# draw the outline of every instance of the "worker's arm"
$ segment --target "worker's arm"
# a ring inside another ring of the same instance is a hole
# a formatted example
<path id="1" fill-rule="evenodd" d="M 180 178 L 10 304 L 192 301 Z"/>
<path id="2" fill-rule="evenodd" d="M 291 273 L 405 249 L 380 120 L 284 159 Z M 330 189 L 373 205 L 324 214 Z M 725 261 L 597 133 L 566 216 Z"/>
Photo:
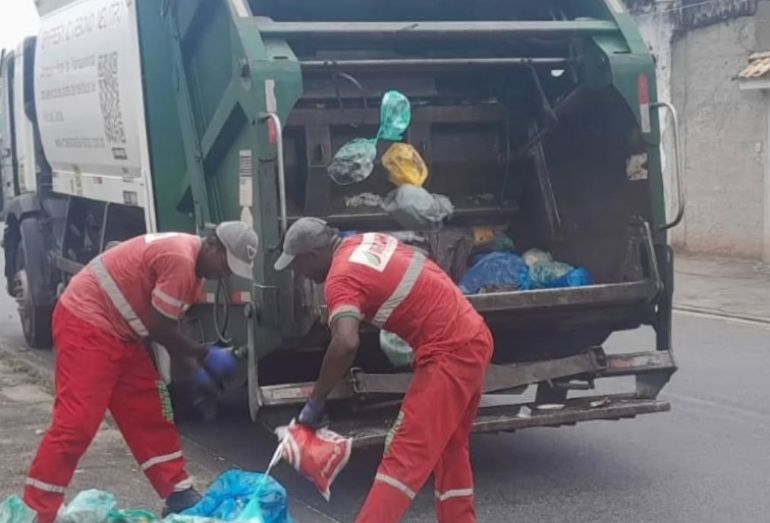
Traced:
<path id="1" fill-rule="evenodd" d="M 333 389 L 349 370 L 353 363 L 360 343 L 359 336 L 360 320 L 353 316 L 342 316 L 333 321 L 332 328 L 332 338 L 323 360 L 319 376 L 310 399 L 317 402 L 324 402 Z"/>
<path id="2" fill-rule="evenodd" d="M 168 351 L 170 356 L 184 362 L 192 370 L 198 367 L 200 362 L 207 356 L 208 350 L 206 346 L 191 341 L 183 336 L 179 331 L 178 322 L 162 314 L 157 310 L 153 309 L 149 328 L 150 338 L 164 347 Z"/>

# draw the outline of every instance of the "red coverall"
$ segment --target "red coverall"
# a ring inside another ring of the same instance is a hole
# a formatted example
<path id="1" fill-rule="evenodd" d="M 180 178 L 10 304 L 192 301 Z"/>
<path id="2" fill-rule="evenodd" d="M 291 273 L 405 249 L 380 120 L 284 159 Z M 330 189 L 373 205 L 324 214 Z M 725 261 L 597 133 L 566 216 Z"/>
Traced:
<path id="1" fill-rule="evenodd" d="M 73 279 L 57 305 L 53 318 L 53 337 L 57 352 L 55 378 L 56 391 L 52 423 L 43 439 L 29 471 L 24 492 L 24 501 L 37 512 L 39 523 L 50 523 L 54 520 L 79 460 L 93 439 L 108 408 L 133 454 L 158 494 L 164 499 L 174 492 L 191 487 L 192 483 L 187 473 L 165 385 L 159 378 L 144 341 L 152 308 L 171 318 L 180 318 L 202 290 L 203 281 L 197 278 L 194 268 L 201 243 L 199 237 L 183 234 L 166 234 L 139 237 L 120 244 L 94 260 Z"/>
<path id="2" fill-rule="evenodd" d="M 493 352 L 493 340 L 485 323 L 445 273 L 423 255 L 385 234 L 368 233 L 346 239 L 336 251 L 325 287 L 330 325 L 341 316 L 353 316 L 399 335 L 415 349 L 415 367 L 414 376 L 386 445 L 385 454 L 377 472 L 373 486 L 356 521 L 360 523 L 386 523 L 400 521 L 417 493 L 433 472 L 438 520 L 443 523 L 475 523 L 473 500 L 473 477 L 469 454 L 469 437 L 482 392 L 485 373 Z"/>

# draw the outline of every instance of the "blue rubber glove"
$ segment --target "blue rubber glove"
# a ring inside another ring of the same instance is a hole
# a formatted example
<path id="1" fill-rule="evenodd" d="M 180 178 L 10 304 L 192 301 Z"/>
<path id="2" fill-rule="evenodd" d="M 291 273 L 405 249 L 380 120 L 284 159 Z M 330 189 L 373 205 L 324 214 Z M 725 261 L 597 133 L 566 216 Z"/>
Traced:
<path id="1" fill-rule="evenodd" d="M 207 370 L 199 366 L 195 371 L 192 376 L 192 381 L 196 386 L 205 388 L 214 386 L 213 380 Z"/>
<path id="2" fill-rule="evenodd" d="M 297 422 L 302 425 L 315 429 L 319 428 L 321 426 L 324 410 L 325 402 L 317 400 L 309 399 L 301 411 L 297 419 Z"/>
<path id="3" fill-rule="evenodd" d="M 238 361 L 232 353 L 232 348 L 223 348 L 216 346 L 210 346 L 203 363 L 206 368 L 212 376 L 218 379 L 224 379 L 232 376 L 237 372 Z"/>

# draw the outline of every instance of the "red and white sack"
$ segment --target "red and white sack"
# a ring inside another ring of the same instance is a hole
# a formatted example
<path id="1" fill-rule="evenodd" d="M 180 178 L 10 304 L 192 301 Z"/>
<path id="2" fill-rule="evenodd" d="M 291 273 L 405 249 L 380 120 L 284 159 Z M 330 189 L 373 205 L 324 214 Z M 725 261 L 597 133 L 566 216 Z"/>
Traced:
<path id="1" fill-rule="evenodd" d="M 334 432 L 324 428 L 314 430 L 298 424 L 293 421 L 290 426 L 276 428 L 276 434 L 281 442 L 279 446 L 280 456 L 297 470 L 300 474 L 314 483 L 324 498 L 329 502 L 330 496 L 330 486 L 349 460 L 352 448 L 352 438 L 346 438 Z"/>

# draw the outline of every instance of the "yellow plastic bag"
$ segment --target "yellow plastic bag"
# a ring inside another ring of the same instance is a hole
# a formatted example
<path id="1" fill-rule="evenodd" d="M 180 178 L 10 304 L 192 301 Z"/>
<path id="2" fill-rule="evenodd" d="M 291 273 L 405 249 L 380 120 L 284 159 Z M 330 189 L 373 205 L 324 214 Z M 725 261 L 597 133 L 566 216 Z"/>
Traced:
<path id="1" fill-rule="evenodd" d="M 426 164 L 413 146 L 405 143 L 393 143 L 383 156 L 382 159 L 383 166 L 388 170 L 390 182 L 398 186 L 406 184 L 422 187 L 428 176 L 428 170 Z"/>

